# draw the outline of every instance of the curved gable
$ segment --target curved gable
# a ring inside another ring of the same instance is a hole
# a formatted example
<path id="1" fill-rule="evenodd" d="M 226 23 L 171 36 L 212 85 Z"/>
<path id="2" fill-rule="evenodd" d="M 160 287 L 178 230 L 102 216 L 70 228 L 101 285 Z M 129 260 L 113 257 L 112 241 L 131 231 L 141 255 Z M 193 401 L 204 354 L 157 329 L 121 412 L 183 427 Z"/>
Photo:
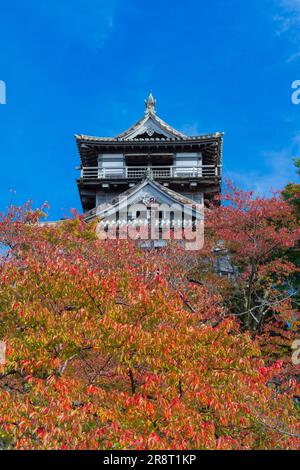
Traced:
<path id="1" fill-rule="evenodd" d="M 185 136 L 179 132 L 174 129 L 156 116 L 155 114 L 149 113 L 143 119 L 139 121 L 125 132 L 117 136 L 117 139 L 122 140 L 127 140 L 136 139 L 140 137 L 142 138 L 146 135 L 147 137 L 151 137 L 158 136 L 158 138 L 169 139 L 183 139 Z"/>

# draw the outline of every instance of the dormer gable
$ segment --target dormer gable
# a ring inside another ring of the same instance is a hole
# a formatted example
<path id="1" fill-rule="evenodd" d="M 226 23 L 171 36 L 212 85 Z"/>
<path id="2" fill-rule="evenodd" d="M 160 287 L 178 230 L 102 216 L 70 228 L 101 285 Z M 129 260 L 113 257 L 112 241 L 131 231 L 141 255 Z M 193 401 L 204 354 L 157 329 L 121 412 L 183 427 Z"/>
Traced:
<path id="1" fill-rule="evenodd" d="M 170 139 L 183 139 L 187 137 L 183 134 L 172 127 L 157 116 L 155 106 L 156 102 L 151 93 L 145 103 L 146 105 L 145 116 L 127 130 L 115 137 L 118 140 L 135 140 L 147 138 Z"/>

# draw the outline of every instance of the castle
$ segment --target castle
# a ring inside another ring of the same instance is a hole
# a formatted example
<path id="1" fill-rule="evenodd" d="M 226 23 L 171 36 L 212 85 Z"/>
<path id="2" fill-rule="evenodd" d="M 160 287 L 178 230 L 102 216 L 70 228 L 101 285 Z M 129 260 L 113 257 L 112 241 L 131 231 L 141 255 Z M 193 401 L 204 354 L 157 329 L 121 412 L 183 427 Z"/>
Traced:
<path id="1" fill-rule="evenodd" d="M 141 224 L 143 219 L 149 222 L 149 214 L 146 209 L 144 216 L 140 213 L 129 214 L 123 204 L 143 203 L 147 209 L 154 204 L 176 204 L 180 207 L 191 206 L 190 213 L 193 220 L 200 218 L 201 208 L 221 192 L 223 133 L 218 132 L 204 135 L 188 136 L 175 129 L 157 116 L 156 109 L 156 102 L 151 93 L 145 103 L 146 108 L 143 117 L 126 131 L 114 137 L 96 137 L 84 135 L 75 135 L 81 162 L 81 174 L 77 181 L 85 221 L 89 221 L 96 217 L 108 225 L 113 215 L 115 223 L 121 225 L 138 219 Z M 160 223 L 163 224 L 166 214 L 160 212 Z M 177 225 L 174 217 L 169 224 Z"/>

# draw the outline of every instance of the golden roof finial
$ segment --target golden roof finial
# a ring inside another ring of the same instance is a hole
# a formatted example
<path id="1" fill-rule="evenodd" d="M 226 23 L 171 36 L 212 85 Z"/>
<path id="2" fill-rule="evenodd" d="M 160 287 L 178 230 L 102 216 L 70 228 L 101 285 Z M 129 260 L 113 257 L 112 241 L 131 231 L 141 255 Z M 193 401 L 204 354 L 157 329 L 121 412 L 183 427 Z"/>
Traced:
<path id="1" fill-rule="evenodd" d="M 155 109 L 156 102 L 157 100 L 153 98 L 152 92 L 150 92 L 147 100 L 145 100 L 146 109 L 145 113 L 150 113 L 150 112 L 155 114 L 156 110 Z"/>

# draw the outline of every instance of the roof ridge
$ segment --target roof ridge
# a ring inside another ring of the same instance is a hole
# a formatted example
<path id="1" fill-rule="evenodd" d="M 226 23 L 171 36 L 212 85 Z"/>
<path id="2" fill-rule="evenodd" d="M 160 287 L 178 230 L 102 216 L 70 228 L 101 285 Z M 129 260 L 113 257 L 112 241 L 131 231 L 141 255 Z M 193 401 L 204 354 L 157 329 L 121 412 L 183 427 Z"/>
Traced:
<path id="1" fill-rule="evenodd" d="M 140 135 L 149 132 L 149 130 L 153 130 L 153 134 L 155 129 L 151 129 L 151 126 L 146 125 L 152 121 L 158 128 L 158 130 L 164 131 L 169 134 L 173 135 L 177 138 L 181 138 L 183 139 L 187 137 L 186 135 L 178 131 L 163 120 L 153 112 L 149 111 L 139 120 L 125 131 L 119 134 L 115 138 L 117 139 L 126 140 L 130 138 L 130 137 L 134 138 L 139 135 L 138 131 L 140 127 Z M 150 138 L 152 133 L 149 133 Z"/>

